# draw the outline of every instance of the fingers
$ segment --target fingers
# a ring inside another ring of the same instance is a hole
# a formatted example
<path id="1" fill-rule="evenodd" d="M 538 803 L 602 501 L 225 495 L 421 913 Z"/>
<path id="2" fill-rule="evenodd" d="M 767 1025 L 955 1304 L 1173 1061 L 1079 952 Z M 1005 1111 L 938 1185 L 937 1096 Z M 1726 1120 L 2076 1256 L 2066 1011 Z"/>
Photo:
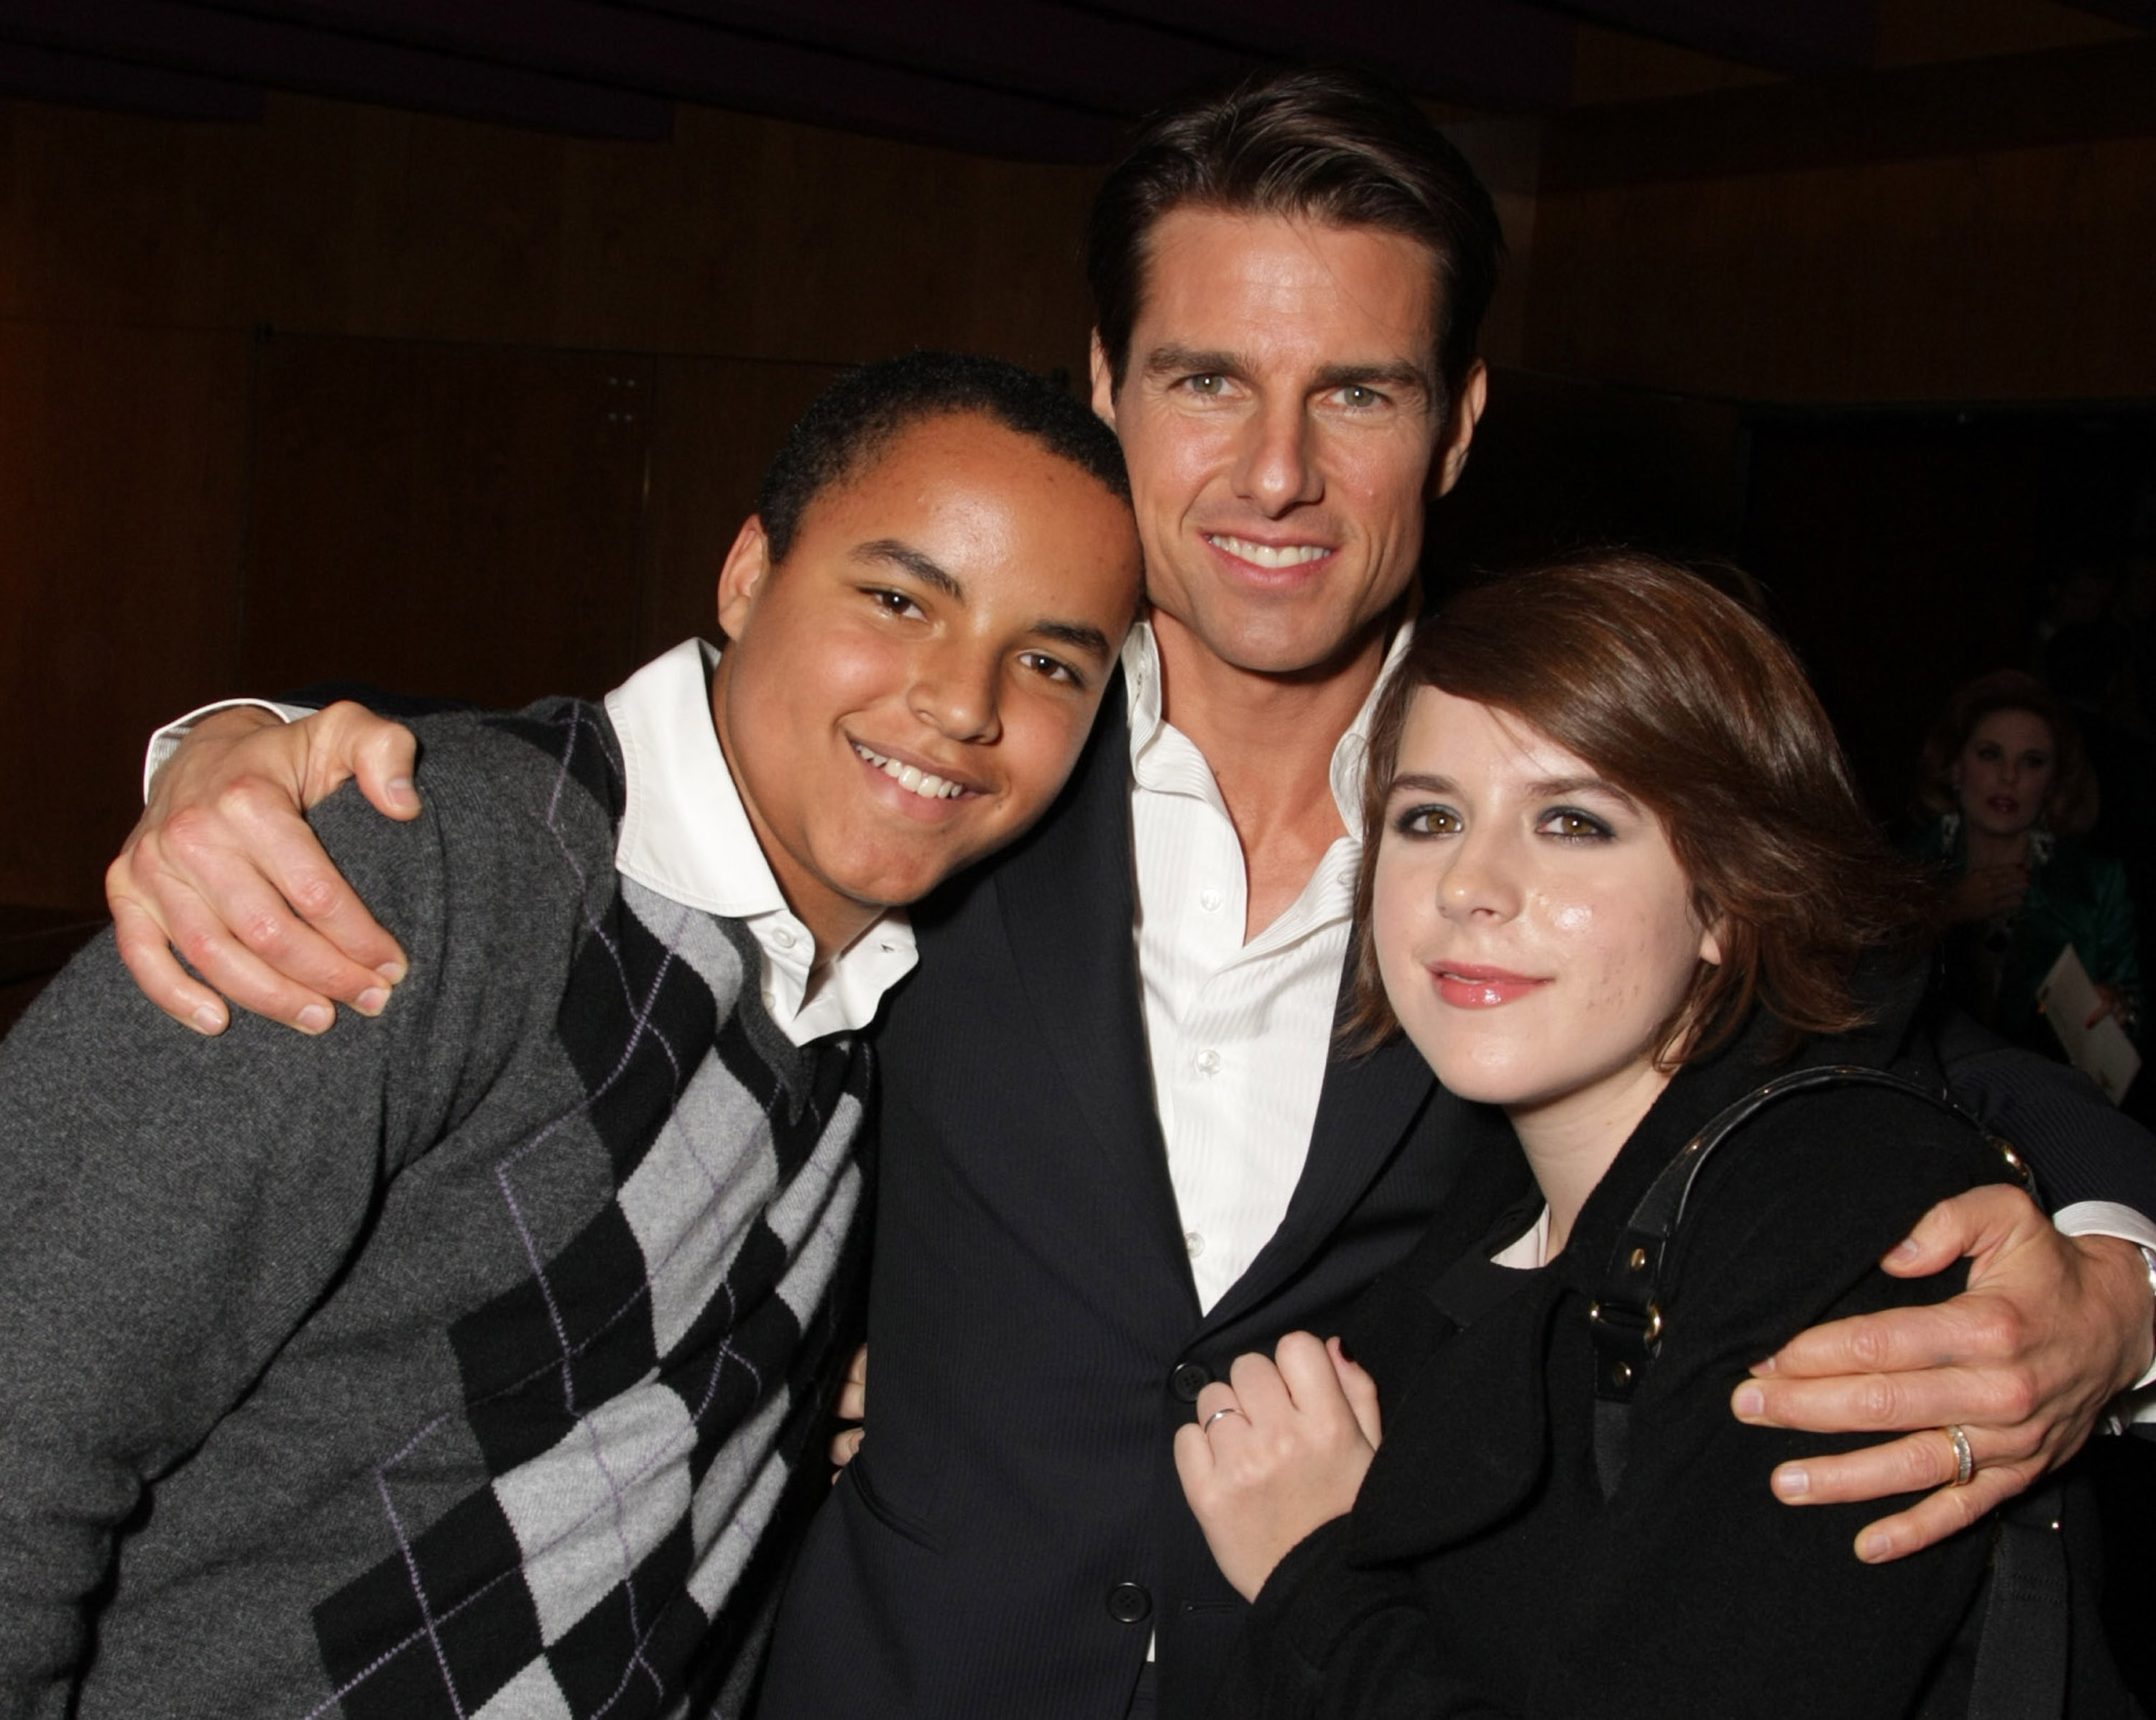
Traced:
<path id="1" fill-rule="evenodd" d="M 177 1021 L 208 1036 L 222 1033 L 229 1022 L 223 1000 L 213 991 L 189 978 L 172 955 L 165 932 L 152 914 L 131 897 L 109 895 L 119 953 L 141 990 L 157 1007 Z"/>
<path id="2" fill-rule="evenodd" d="M 378 811 L 393 819 L 406 819 L 417 816 L 421 805 L 413 779 L 417 752 L 416 737 L 404 726 L 377 716 L 352 701 L 337 701 L 318 713 L 319 727 L 311 737 L 309 770 L 311 788 L 319 776 L 321 793 L 309 793 L 310 805 L 350 775 L 361 792 Z"/>
<path id="3" fill-rule="evenodd" d="M 1901 1558 L 1938 1543 L 1972 1524 L 2022 1491 L 2043 1466 L 2008 1466 L 1982 1470 L 1967 1487 L 1943 1487 L 1908 1509 L 1867 1525 L 1856 1538 L 1857 1557 L 1867 1563 L 1881 1563 Z"/>
<path id="4" fill-rule="evenodd" d="M 1887 1372 L 1856 1371 L 1820 1379 L 1771 1376 L 1740 1384 L 1731 1400 L 1738 1419 L 1750 1425 L 1825 1432 L 1907 1431 L 1963 1421 L 2001 1429 L 2020 1426 L 2035 1410 L 2038 1394 L 2026 1370 L 2000 1360 L 1986 1365 L 1922 1366 L 1912 1363 Z M 1941 1316 L 1922 1326 L 1942 1329 L 1941 1344 L 1949 1355 L 1958 1335 L 1951 1329 L 1959 1324 L 1948 1304 L 1938 1309 L 1899 1311 Z M 1901 1336 L 1898 1321 L 1892 1335 L 1883 1331 L 1878 1343 L 1882 1352 L 1918 1353 L 1924 1345 L 1922 1335 Z M 1887 1322 L 1896 1315 L 1861 1316 L 1865 1321 Z"/>
<path id="5" fill-rule="evenodd" d="M 1373 1450 L 1382 1445 L 1382 1419 L 1376 1383 L 1362 1367 L 1346 1356 L 1339 1338 L 1335 1337 L 1327 1340 L 1326 1348 L 1334 1368 L 1336 1378 L 1365 1440 Z"/>
<path id="6" fill-rule="evenodd" d="M 835 1406 L 835 1414 L 839 1419 L 857 1421 L 865 1419 L 868 1346 L 864 1344 L 857 1348 L 850 1360 Z"/>
<path id="7" fill-rule="evenodd" d="M 859 1451 L 865 1436 L 865 1430 L 859 1426 L 842 1430 L 834 1437 L 829 1448 L 830 1460 L 834 1468 L 844 1468 Z"/>

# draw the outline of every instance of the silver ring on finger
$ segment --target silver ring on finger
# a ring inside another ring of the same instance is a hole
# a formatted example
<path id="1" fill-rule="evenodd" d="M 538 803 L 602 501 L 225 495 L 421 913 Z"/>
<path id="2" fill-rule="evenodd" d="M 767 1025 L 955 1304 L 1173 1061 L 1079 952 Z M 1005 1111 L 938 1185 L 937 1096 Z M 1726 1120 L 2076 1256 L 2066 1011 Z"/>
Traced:
<path id="1" fill-rule="evenodd" d="M 1212 1412 L 1201 1425 L 1201 1431 L 1209 1434 L 1210 1428 L 1214 1422 L 1224 1416 L 1234 1415 L 1241 1417 L 1248 1421 L 1248 1415 L 1237 1406 L 1227 1406 Z"/>
<path id="2" fill-rule="evenodd" d="M 1969 1486 L 1976 1471 L 1976 1465 L 1970 1443 L 1963 1428 L 1958 1425 L 1951 1425 L 1941 1429 L 1951 1445 L 1955 1468 L 1951 1485 L 1958 1487 Z"/>

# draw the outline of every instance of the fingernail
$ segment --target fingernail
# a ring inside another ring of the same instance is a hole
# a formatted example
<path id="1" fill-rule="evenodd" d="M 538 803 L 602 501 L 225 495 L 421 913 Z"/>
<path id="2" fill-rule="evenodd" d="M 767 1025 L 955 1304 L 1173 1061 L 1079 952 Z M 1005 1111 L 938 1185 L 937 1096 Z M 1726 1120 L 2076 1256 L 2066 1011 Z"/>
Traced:
<path id="1" fill-rule="evenodd" d="M 1763 1391 L 1757 1386 L 1749 1384 L 1738 1388 L 1733 1401 L 1735 1413 L 1741 1418 L 1755 1418 L 1763 1415 L 1765 1404 Z"/>
<path id="2" fill-rule="evenodd" d="M 1771 1355 L 1753 1364 L 1751 1372 L 1754 1376 L 1765 1376 L 1775 1373 L 1778 1370 L 1778 1362 L 1776 1357 Z"/>
<path id="3" fill-rule="evenodd" d="M 388 795 L 393 803 L 399 806 L 413 806 L 417 804 L 417 798 L 412 778 L 401 776 L 388 779 L 385 786 Z"/>
<path id="4" fill-rule="evenodd" d="M 1856 1544 L 1857 1557 L 1866 1563 L 1878 1563 L 1887 1558 L 1891 1551 L 1891 1543 L 1887 1537 L 1883 1534 L 1867 1533 L 1860 1537 Z"/>
<path id="5" fill-rule="evenodd" d="M 371 988 L 359 994 L 353 1005 L 362 1015 L 371 1017 L 378 1015 L 386 1005 L 388 999 L 388 990 L 380 988 Z"/>
<path id="6" fill-rule="evenodd" d="M 409 970 L 405 962 L 399 958 L 384 963 L 375 970 L 379 977 L 389 986 L 393 987 L 403 982 Z"/>
<path id="7" fill-rule="evenodd" d="M 333 1014 L 326 1005 L 311 1004 L 303 1009 L 297 1018 L 297 1025 L 301 1031 L 312 1035 L 326 1031 L 332 1023 Z"/>
<path id="8" fill-rule="evenodd" d="M 213 1036 L 223 1031 L 227 1024 L 227 1017 L 223 1009 L 204 1004 L 195 1009 L 190 1018 L 192 1024 L 200 1034 Z"/>
<path id="9" fill-rule="evenodd" d="M 1890 1250 L 1887 1260 L 1905 1261 L 1915 1259 L 1920 1253 L 1919 1246 L 1912 1238 L 1905 1238 Z"/>
<path id="10" fill-rule="evenodd" d="M 1773 1474 L 1772 1485 L 1776 1495 L 1785 1499 L 1797 1499 L 1808 1495 L 1810 1486 L 1810 1480 L 1808 1471 L 1801 1466 L 1791 1465 L 1779 1469 Z"/>

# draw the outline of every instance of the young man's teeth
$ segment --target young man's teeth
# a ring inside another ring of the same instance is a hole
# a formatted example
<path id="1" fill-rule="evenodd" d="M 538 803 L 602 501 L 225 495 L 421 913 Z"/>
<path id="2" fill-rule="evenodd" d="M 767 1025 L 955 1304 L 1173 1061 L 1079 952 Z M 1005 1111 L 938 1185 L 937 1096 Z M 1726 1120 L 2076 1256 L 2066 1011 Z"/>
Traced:
<path id="1" fill-rule="evenodd" d="M 1209 536 L 1209 541 L 1230 554 L 1263 567 L 1281 568 L 1300 565 L 1319 559 L 1330 552 L 1327 546 L 1310 544 L 1282 546 L 1263 545 L 1230 536 L 1214 534 Z"/>
<path id="2" fill-rule="evenodd" d="M 908 790 L 921 797 L 932 798 L 955 798 L 964 792 L 961 785 L 879 754 L 855 741 L 852 744 L 858 755 Z"/>

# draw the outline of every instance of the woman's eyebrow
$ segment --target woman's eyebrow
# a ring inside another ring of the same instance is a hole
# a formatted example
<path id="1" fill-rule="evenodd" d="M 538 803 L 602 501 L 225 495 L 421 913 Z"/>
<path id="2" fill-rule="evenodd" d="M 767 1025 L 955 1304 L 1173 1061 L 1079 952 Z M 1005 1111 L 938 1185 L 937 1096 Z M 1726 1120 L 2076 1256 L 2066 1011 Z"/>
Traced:
<path id="1" fill-rule="evenodd" d="M 1536 798 L 1557 798 L 1589 793 L 1602 794 L 1616 801 L 1629 809 L 1637 810 L 1637 803 L 1627 792 L 1604 779 L 1591 776 L 1572 776 L 1543 779 L 1527 784 L 1527 792 Z"/>

